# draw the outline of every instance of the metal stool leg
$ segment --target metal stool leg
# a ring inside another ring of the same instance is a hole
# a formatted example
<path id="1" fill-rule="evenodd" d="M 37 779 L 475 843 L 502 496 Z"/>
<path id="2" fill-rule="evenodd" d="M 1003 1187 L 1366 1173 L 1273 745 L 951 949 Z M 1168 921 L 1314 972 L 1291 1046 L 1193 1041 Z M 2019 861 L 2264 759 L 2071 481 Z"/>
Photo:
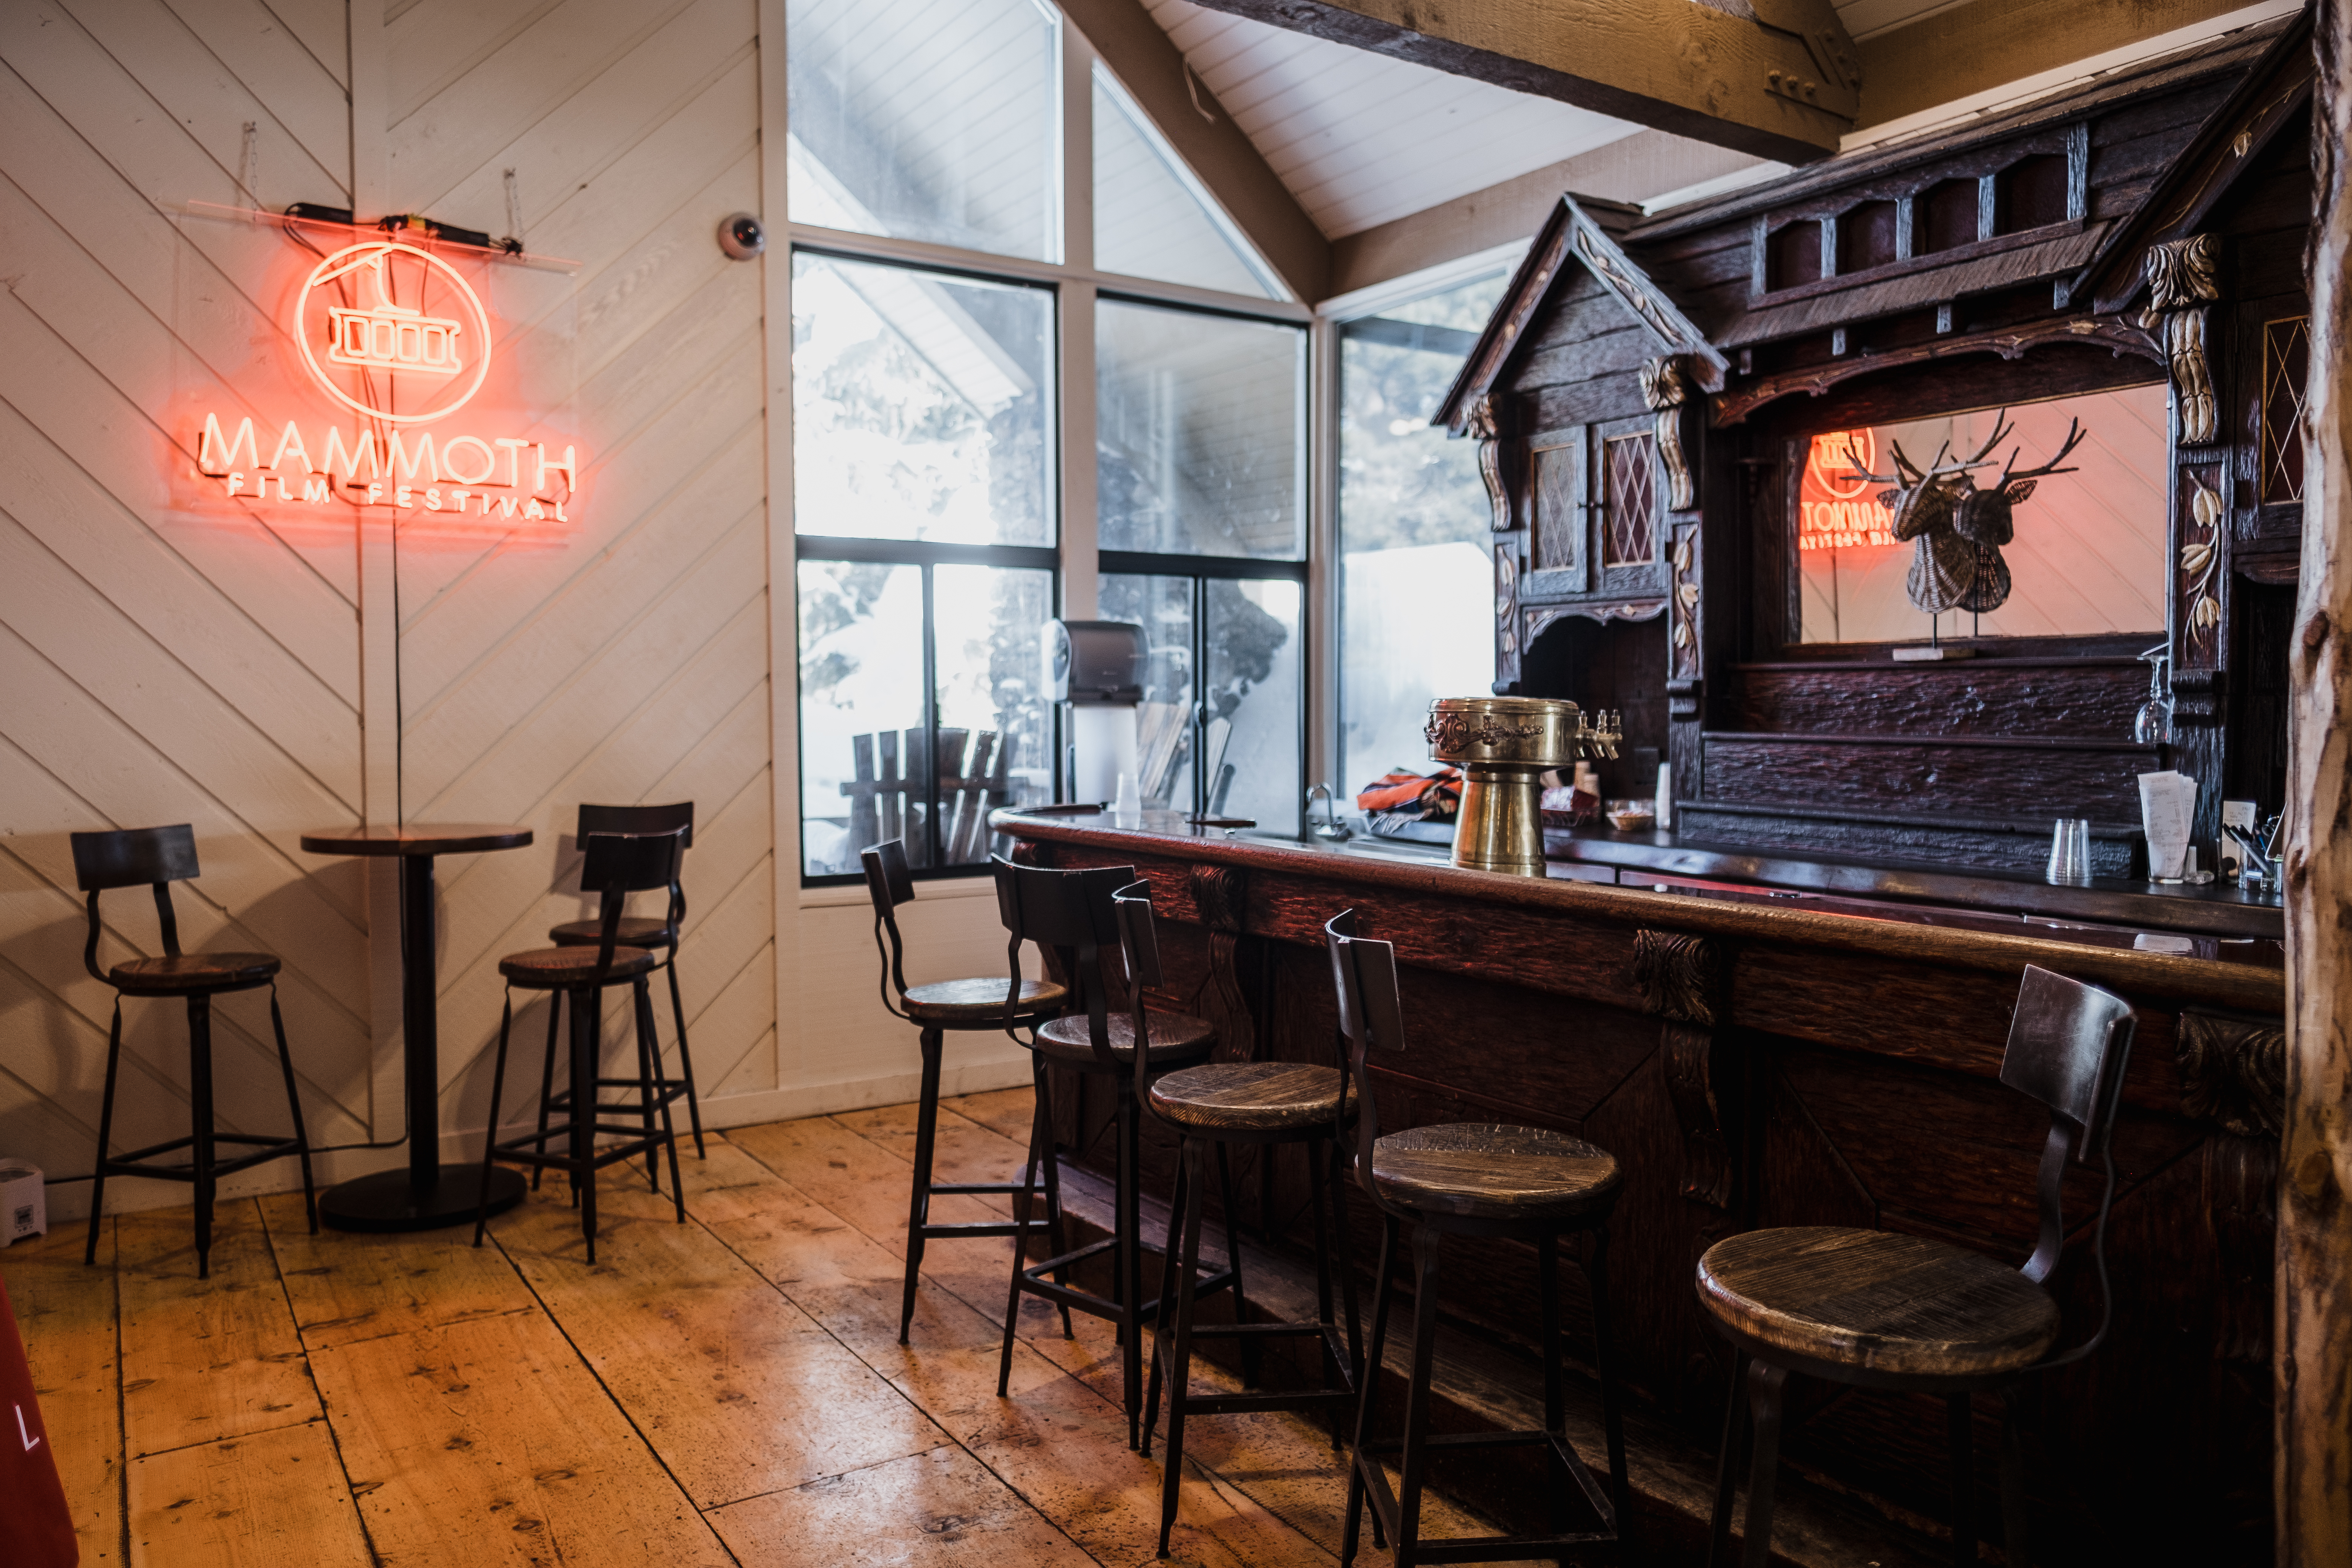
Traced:
<path id="1" fill-rule="evenodd" d="M 211 1035 L 211 1007 L 209 996 L 200 995 L 188 998 L 192 1115 L 194 1140 L 192 1153 L 194 1180 L 194 1221 L 200 1279 L 207 1279 L 215 1192 Z"/>
<path id="2" fill-rule="evenodd" d="M 1173 1250 L 1168 1255 L 1175 1294 L 1173 1340 L 1167 1374 L 1170 1398 L 1169 1430 L 1165 1451 L 1162 1505 L 1158 1555 L 1166 1558 L 1177 1508 L 1182 1465 L 1184 1429 L 1192 1347 L 1192 1334 L 1203 1205 L 1200 1139 L 1184 1139 L 1181 1153 L 1188 1176 L 1181 1254 Z M 1169 1314 L 1170 1284 L 1164 1279 L 1160 1296 L 1162 1329 Z"/>
<path id="3" fill-rule="evenodd" d="M 1139 1447 L 1142 1385 L 1141 1331 L 1143 1321 L 1139 1235 L 1139 1173 L 1140 1108 L 1123 1082 L 1119 1088 L 1117 1211 L 1119 1320 L 1123 1403 L 1128 1417 L 1129 1448 Z"/>
<path id="4" fill-rule="evenodd" d="M 1751 1360 L 1748 1379 L 1748 1394 L 1754 1429 L 1752 1463 L 1743 1551 L 1743 1568 L 1769 1568 L 1771 1531 L 1786 1370 L 1759 1360 Z"/>
<path id="5" fill-rule="evenodd" d="M 1308 1173 L 1316 1253 L 1318 1327 L 1323 1331 L 1317 1337 L 1323 1387 L 1344 1386 L 1360 1388 L 1352 1365 L 1343 1371 L 1333 1352 L 1331 1334 L 1336 1323 L 1333 1310 L 1333 1282 L 1322 1152 L 1312 1140 L 1304 1147 Z M 1335 1452 L 1343 1447 L 1342 1406 L 1335 1403 L 1331 1411 L 1331 1445 Z"/>
<path id="6" fill-rule="evenodd" d="M 473 1246 L 478 1248 L 482 1247 L 486 1232 L 488 1199 L 499 1125 L 499 1119 L 513 1011 L 510 987 L 506 991 L 494 1066 L 493 1084 L 480 1184 Z"/>
<path id="7" fill-rule="evenodd" d="M 1228 1268 L 1232 1275 L 1231 1300 L 1236 1323 L 1245 1321 L 1239 1219 L 1227 1142 L 1220 1141 L 1214 1146 L 1223 1208 L 1223 1228 L 1228 1252 Z M 1257 1388 L 1262 1369 L 1261 1348 L 1255 1337 L 1244 1336 L 1240 1340 L 1240 1361 L 1243 1386 L 1246 1389 Z"/>
<path id="8" fill-rule="evenodd" d="M 998 1398 L 1006 1396 L 1022 1297 L 1022 1275 L 1026 1263 L 1026 1241 L 1034 1199 L 1039 1162 L 1051 1159 L 1052 1135 L 1048 1121 L 1048 1103 L 1043 1093 L 1043 1068 L 1039 1065 L 1036 1068 L 1039 1093 L 1034 1104 L 1029 1159 L 1024 1166 L 1024 1182 L 1014 1207 L 1014 1218 L 1020 1228 L 1014 1235 L 1001 1352 Z"/>
<path id="9" fill-rule="evenodd" d="M 269 1003 L 271 1021 L 298 1145 L 309 1227 L 311 1234 L 318 1232 L 318 1215 L 310 1148 L 278 1002 L 275 981 L 269 986 Z"/>
<path id="10" fill-rule="evenodd" d="M 1724 1419 L 1706 1568 L 1727 1568 L 1730 1562 L 1730 1539 L 1740 1452 L 1750 1425 L 1743 1419 L 1749 1358 L 1743 1352 L 1735 1352 Z"/>
<path id="11" fill-rule="evenodd" d="M 1415 1280 L 1414 1336 L 1399 1489 L 1399 1513 L 1394 1557 L 1396 1568 L 1412 1568 L 1417 1558 L 1421 1506 L 1427 1468 L 1427 1435 L 1436 1330 L 1436 1281 L 1442 1237 L 1434 1228 L 1424 1225 L 1416 1226 L 1413 1247 Z"/>
<path id="12" fill-rule="evenodd" d="M 1340 1554 L 1341 1568 L 1351 1568 L 1360 1541 L 1361 1518 L 1367 1502 L 1363 1466 L 1378 1461 L 1365 1452 L 1373 1424 L 1392 1291 L 1391 1272 L 1401 1226 L 1393 1216 L 1383 1215 L 1381 1241 L 1366 1368 L 1360 1386 L 1354 1438 L 1349 1456 L 1349 1481 Z M 1373 1510 L 1376 1545 L 1381 1530 L 1377 1510 Z"/>
<path id="13" fill-rule="evenodd" d="M 90 1213 L 85 1258 L 86 1266 L 94 1264 L 103 1213 L 102 1195 L 108 1163 L 111 1118 L 117 1084 L 121 1035 L 121 1000 L 119 993 L 113 1009 L 98 1141 L 98 1154 L 93 1179 Z"/>
<path id="14" fill-rule="evenodd" d="M 943 1051 L 943 1030 L 935 1026 L 921 1030 L 922 1071 L 919 1096 L 916 1148 L 907 1238 L 899 1343 L 906 1344 L 914 1310 L 919 1274 L 923 1259 L 933 1167 L 939 1096 Z"/>
<path id="15" fill-rule="evenodd" d="M 1542 1364 L 1545 1430 L 1564 1436 L 1565 1419 L 1565 1380 L 1560 1360 L 1561 1338 L 1557 1238 L 1547 1230 L 1537 1240 L 1539 1309 L 1538 1352 Z M 1554 1537 L 1566 1533 L 1569 1518 L 1562 1481 L 1556 1458 L 1547 1453 L 1544 1463 L 1549 1525 Z"/>
<path id="16" fill-rule="evenodd" d="M 539 1142 L 532 1146 L 543 1153 L 554 1092 L 553 1077 L 563 993 L 555 991 L 548 993 L 549 1011 L 538 1116 Z M 533 1192 L 539 1191 L 544 1166 L 533 1164 L 530 1185 Z"/>
<path id="17" fill-rule="evenodd" d="M 1067 1242 L 1049 1078 L 1042 1058 L 1033 1057 L 1034 1090 L 1045 1130 L 1041 1179 L 1046 1196 L 1046 1228 L 1050 1256 L 1059 1258 L 1070 1251 Z M 1057 1303 L 1065 1340 L 1075 1338 L 1069 1309 L 1066 1302 Z M 1055 1269 L 1055 1282 L 1066 1288 L 1069 1277 L 1066 1266 Z"/>
<path id="18" fill-rule="evenodd" d="M 1168 1297 L 1181 1254 L 1181 1228 L 1191 1186 L 1186 1152 L 1192 1141 L 1180 1139 L 1163 1257 L 1162 1300 Z M 1160 1397 L 1170 1351 L 1171 1319 L 1162 1311 L 1156 1324 L 1147 1389 L 1139 1453 L 1149 1458 L 1160 1405 Z"/>
<path id="19" fill-rule="evenodd" d="M 571 1110 L 569 1124 L 570 1173 L 580 1198 L 587 1264 L 594 1264 L 597 1222 L 593 1163 L 597 1066 L 600 1057 L 597 1039 L 601 1010 L 593 994 L 571 993 Z"/>
<path id="20" fill-rule="evenodd" d="M 1948 1433 L 1950 1456 L 1953 1500 L 1952 1532 L 1952 1562 L 1960 1568 L 1966 1568 L 1978 1561 L 1975 1519 L 1972 1399 L 1966 1392 L 1948 1395 Z"/>
<path id="21" fill-rule="evenodd" d="M 656 1026 L 648 983 L 642 976 L 634 983 L 633 989 L 640 1039 L 644 1042 L 650 1062 L 650 1094 L 654 1103 L 658 1106 L 662 1129 L 661 1139 L 667 1151 L 677 1224 L 685 1224 L 686 1213 L 674 1125 Z"/>
<path id="22" fill-rule="evenodd" d="M 681 1062 L 681 1072 L 698 1158 L 707 1159 L 704 1132 L 699 1113 L 698 1094 L 692 1065 L 677 968 L 677 952 L 674 946 L 666 965 Z"/>
<path id="23" fill-rule="evenodd" d="M 1615 1516 L 1612 1524 L 1622 1554 L 1632 1560 L 1632 1502 L 1621 1399 L 1609 1307 L 1606 1261 L 1609 1236 L 1605 1226 L 1591 1230 L 1588 1255 L 1582 1265 L 1588 1282 L 1595 1332 L 1597 1369 L 1602 1402 L 1605 1441 L 1610 1467 L 1609 1485 Z"/>
<path id="24" fill-rule="evenodd" d="M 2004 1540 L 2010 1568 L 2026 1568 L 2031 1562 L 2024 1480 L 2023 1442 L 2028 1388 L 2021 1383 L 2002 1387 L 2003 1426 L 2000 1480 Z"/>

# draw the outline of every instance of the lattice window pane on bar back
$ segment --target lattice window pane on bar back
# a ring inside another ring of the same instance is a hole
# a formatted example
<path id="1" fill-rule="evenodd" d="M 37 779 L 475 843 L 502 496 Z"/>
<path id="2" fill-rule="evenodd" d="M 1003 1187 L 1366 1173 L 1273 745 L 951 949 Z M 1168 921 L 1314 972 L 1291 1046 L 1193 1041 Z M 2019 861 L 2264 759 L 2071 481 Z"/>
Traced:
<path id="1" fill-rule="evenodd" d="M 1604 564 L 1610 566 L 1646 564 L 1655 561 L 1654 434 L 1644 433 L 1610 439 L 1605 443 L 1606 532 Z"/>
<path id="2" fill-rule="evenodd" d="M 2308 317 L 2268 321 L 2263 328 L 2261 500 L 2265 503 L 2302 501 L 2304 488 L 2303 424 L 2310 362 Z"/>

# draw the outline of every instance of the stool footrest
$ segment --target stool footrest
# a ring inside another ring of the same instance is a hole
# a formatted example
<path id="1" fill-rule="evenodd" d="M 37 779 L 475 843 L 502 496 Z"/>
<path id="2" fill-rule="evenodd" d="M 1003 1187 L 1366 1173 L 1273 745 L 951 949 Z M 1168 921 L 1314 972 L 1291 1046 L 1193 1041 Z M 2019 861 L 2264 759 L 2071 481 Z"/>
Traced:
<path id="1" fill-rule="evenodd" d="M 168 1144 L 108 1159 L 101 1163 L 102 1173 L 108 1176 L 123 1175 L 194 1183 L 200 1178 L 193 1163 L 180 1165 L 163 1165 L 151 1163 L 153 1155 L 193 1145 L 194 1139 L 183 1139 Z M 300 1141 L 219 1136 L 215 1142 L 256 1145 L 250 1152 L 230 1159 L 214 1161 L 209 1173 L 216 1179 L 273 1160 L 301 1152 Z"/>
<path id="2" fill-rule="evenodd" d="M 1573 1449 L 1559 1435 L 1540 1428 L 1493 1433 L 1432 1435 L 1423 1437 L 1423 1447 L 1488 1447 L 1548 1445 L 1565 1465 L 1604 1526 L 1603 1530 L 1551 1536 L 1498 1536 L 1421 1539 L 1413 1546 L 1416 1561 L 1434 1563 L 1506 1562 L 1557 1556 L 1572 1547 L 1616 1542 L 1622 1539 L 1612 1506 Z M 1392 1539 L 1400 1534 L 1401 1507 L 1382 1466 L 1366 1461 L 1369 1455 L 1400 1452 L 1404 1445 L 1400 1440 L 1365 1444 L 1350 1461 L 1364 1484 L 1366 1501 Z"/>
<path id="3" fill-rule="evenodd" d="M 1182 1394 L 1182 1408 L 1186 1414 L 1223 1414 L 1307 1409 L 1328 1404 L 1352 1404 L 1356 1396 L 1352 1389 L 1322 1389 L 1318 1390 L 1265 1394 Z"/>
<path id="4" fill-rule="evenodd" d="M 1315 1322 L 1297 1323 L 1280 1322 L 1237 1324 L 1195 1323 L 1191 1330 L 1193 1338 L 1323 1336 L 1332 1326 Z"/>
<path id="5" fill-rule="evenodd" d="M 918 1229 L 923 1239 L 997 1237 L 1020 1236 L 1046 1230 L 1048 1222 L 1041 1218 L 1024 1225 L 1014 1221 L 991 1222 L 927 1223 Z"/>
<path id="6" fill-rule="evenodd" d="M 930 1195 L 1016 1195 L 1024 1190 L 1024 1184 L 1015 1183 L 963 1184 L 933 1183 L 928 1190 Z M 1040 1185 L 1035 1190 L 1037 1197 L 1042 1201 L 1045 1194 Z"/>

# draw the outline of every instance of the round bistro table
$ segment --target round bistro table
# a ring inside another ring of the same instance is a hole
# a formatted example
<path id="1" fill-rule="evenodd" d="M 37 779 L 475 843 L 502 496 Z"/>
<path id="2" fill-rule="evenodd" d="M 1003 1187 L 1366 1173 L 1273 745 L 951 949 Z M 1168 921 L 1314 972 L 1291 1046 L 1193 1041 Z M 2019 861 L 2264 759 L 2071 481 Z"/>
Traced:
<path id="1" fill-rule="evenodd" d="M 534 836 L 526 826 L 477 824 L 414 824 L 404 826 L 358 826 L 304 833 L 299 841 L 304 851 L 323 856 L 397 857 L 401 862 L 404 1089 L 409 1147 L 408 1167 L 352 1179 L 320 1194 L 319 1213 L 332 1226 L 353 1231 L 400 1232 L 432 1229 L 473 1219 L 482 1190 L 479 1166 L 440 1163 L 434 860 L 437 855 L 478 853 L 527 847 Z M 488 1213 L 499 1214 L 521 1201 L 526 1185 L 519 1170 L 498 1166 L 490 1177 Z"/>

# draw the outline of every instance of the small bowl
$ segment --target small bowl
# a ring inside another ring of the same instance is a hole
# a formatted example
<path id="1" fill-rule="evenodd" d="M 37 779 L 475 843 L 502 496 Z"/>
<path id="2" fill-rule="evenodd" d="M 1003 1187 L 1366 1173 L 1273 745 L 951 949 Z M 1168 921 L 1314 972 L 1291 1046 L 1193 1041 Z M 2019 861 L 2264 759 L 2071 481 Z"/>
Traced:
<path id="1" fill-rule="evenodd" d="M 1614 830 L 1622 832 L 1637 832 L 1652 830 L 1655 822 L 1654 808 L 1645 805 L 1612 805 L 1606 813 L 1607 820 Z"/>

